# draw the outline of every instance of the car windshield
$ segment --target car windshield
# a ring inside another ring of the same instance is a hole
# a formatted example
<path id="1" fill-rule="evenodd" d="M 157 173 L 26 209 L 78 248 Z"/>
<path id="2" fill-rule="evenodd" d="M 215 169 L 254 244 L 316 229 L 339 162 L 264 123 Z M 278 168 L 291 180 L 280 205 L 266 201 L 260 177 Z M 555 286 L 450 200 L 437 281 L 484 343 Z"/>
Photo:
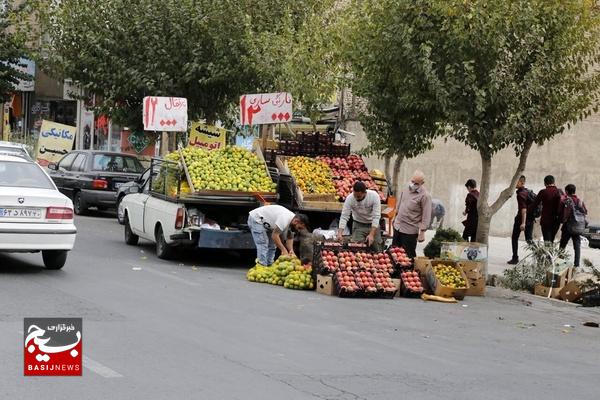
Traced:
<path id="1" fill-rule="evenodd" d="M 41 170 L 39 166 L 33 163 L 26 162 L 4 161 L 0 161 L 0 187 L 22 187 L 48 189 L 54 189 L 52 182 L 45 173 Z"/>
<path id="2" fill-rule="evenodd" d="M 118 172 L 133 173 L 139 173 L 143 171 L 143 167 L 137 158 L 130 156 L 107 154 L 98 154 L 94 156 L 92 169 L 98 171 Z"/>

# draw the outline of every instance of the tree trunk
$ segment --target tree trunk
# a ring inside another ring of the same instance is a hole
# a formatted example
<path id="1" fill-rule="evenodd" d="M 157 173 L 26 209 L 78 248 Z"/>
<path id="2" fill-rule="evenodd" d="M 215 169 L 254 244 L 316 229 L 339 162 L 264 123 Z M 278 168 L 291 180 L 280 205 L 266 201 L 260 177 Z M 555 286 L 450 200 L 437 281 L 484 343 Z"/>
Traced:
<path id="1" fill-rule="evenodd" d="M 489 238 L 489 232 L 492 218 L 508 200 L 512 195 L 517 182 L 525 169 L 529 153 L 533 144 L 533 140 L 527 139 L 519 157 L 519 163 L 510 183 L 500 194 L 493 204 L 489 205 L 488 201 L 490 193 L 490 189 L 492 172 L 492 157 L 482 152 L 480 153 L 482 162 L 482 176 L 480 186 L 480 194 L 478 202 L 478 213 L 479 217 L 478 221 L 477 236 L 476 238 L 478 242 L 488 244 Z"/>
<path id="2" fill-rule="evenodd" d="M 393 195 L 397 196 L 397 195 L 399 188 L 399 178 L 401 166 L 404 158 L 404 156 L 400 155 L 399 154 L 394 162 L 392 174 L 392 189 Z"/>
<path id="3" fill-rule="evenodd" d="M 391 179 L 391 174 L 390 170 L 391 164 L 391 156 L 386 154 L 384 157 L 384 174 L 386 179 L 389 180 Z"/>

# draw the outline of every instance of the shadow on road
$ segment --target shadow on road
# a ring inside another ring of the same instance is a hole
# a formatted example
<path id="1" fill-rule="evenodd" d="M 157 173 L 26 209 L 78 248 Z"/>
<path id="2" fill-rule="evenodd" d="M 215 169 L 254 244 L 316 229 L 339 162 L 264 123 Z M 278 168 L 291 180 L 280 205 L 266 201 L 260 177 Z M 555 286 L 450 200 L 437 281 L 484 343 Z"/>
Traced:
<path id="1" fill-rule="evenodd" d="M 49 271 L 44 268 L 41 253 L 36 253 L 39 257 L 39 263 L 32 262 L 18 258 L 16 254 L 0 253 L 0 274 L 34 274 Z"/>

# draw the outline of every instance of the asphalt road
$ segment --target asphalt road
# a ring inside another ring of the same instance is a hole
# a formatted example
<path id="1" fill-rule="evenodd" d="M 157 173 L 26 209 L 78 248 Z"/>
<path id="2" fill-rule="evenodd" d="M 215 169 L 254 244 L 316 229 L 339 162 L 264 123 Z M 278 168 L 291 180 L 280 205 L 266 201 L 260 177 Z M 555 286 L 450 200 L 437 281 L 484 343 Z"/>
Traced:
<path id="1" fill-rule="evenodd" d="M 505 399 L 597 399 L 600 358 L 600 329 L 582 327 L 584 320 L 600 321 L 600 310 L 584 309 L 547 300 L 493 289 L 486 298 L 468 298 L 458 305 L 424 302 L 417 299 L 372 300 L 343 299 L 246 282 L 245 273 L 247 261 L 227 253 L 190 253 L 175 261 L 159 261 L 148 243 L 133 248 L 123 243 L 121 226 L 105 215 L 77 218 L 78 234 L 76 246 L 63 270 L 50 272 L 42 268 L 40 254 L 0 255 L 0 399 L 316 399 Z M 84 377 L 23 377 L 23 317 L 38 317 L 61 316 L 83 317 Z"/>

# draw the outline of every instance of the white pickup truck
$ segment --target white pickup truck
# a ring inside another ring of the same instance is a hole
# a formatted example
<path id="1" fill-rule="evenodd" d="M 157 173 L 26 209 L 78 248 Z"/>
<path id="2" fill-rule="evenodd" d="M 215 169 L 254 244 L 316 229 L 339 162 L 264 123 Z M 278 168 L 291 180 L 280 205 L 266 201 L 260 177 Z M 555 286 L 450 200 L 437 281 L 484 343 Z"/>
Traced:
<path id="1" fill-rule="evenodd" d="M 180 183 L 176 184 L 178 189 L 176 193 L 168 193 L 167 178 L 159 173 L 164 162 L 160 160 L 153 160 L 151 179 L 147 180 L 143 187 L 136 189 L 138 193 L 127 194 L 122 201 L 122 208 L 124 215 L 124 239 L 127 244 L 136 245 L 140 237 L 155 243 L 157 256 L 163 259 L 171 258 L 176 248 L 184 246 L 202 248 L 212 248 L 236 250 L 250 250 L 256 248 L 247 225 L 248 212 L 261 205 L 261 201 L 250 193 L 205 193 L 183 194 L 179 191 Z M 158 179 L 164 179 L 164 185 L 157 184 Z"/>

